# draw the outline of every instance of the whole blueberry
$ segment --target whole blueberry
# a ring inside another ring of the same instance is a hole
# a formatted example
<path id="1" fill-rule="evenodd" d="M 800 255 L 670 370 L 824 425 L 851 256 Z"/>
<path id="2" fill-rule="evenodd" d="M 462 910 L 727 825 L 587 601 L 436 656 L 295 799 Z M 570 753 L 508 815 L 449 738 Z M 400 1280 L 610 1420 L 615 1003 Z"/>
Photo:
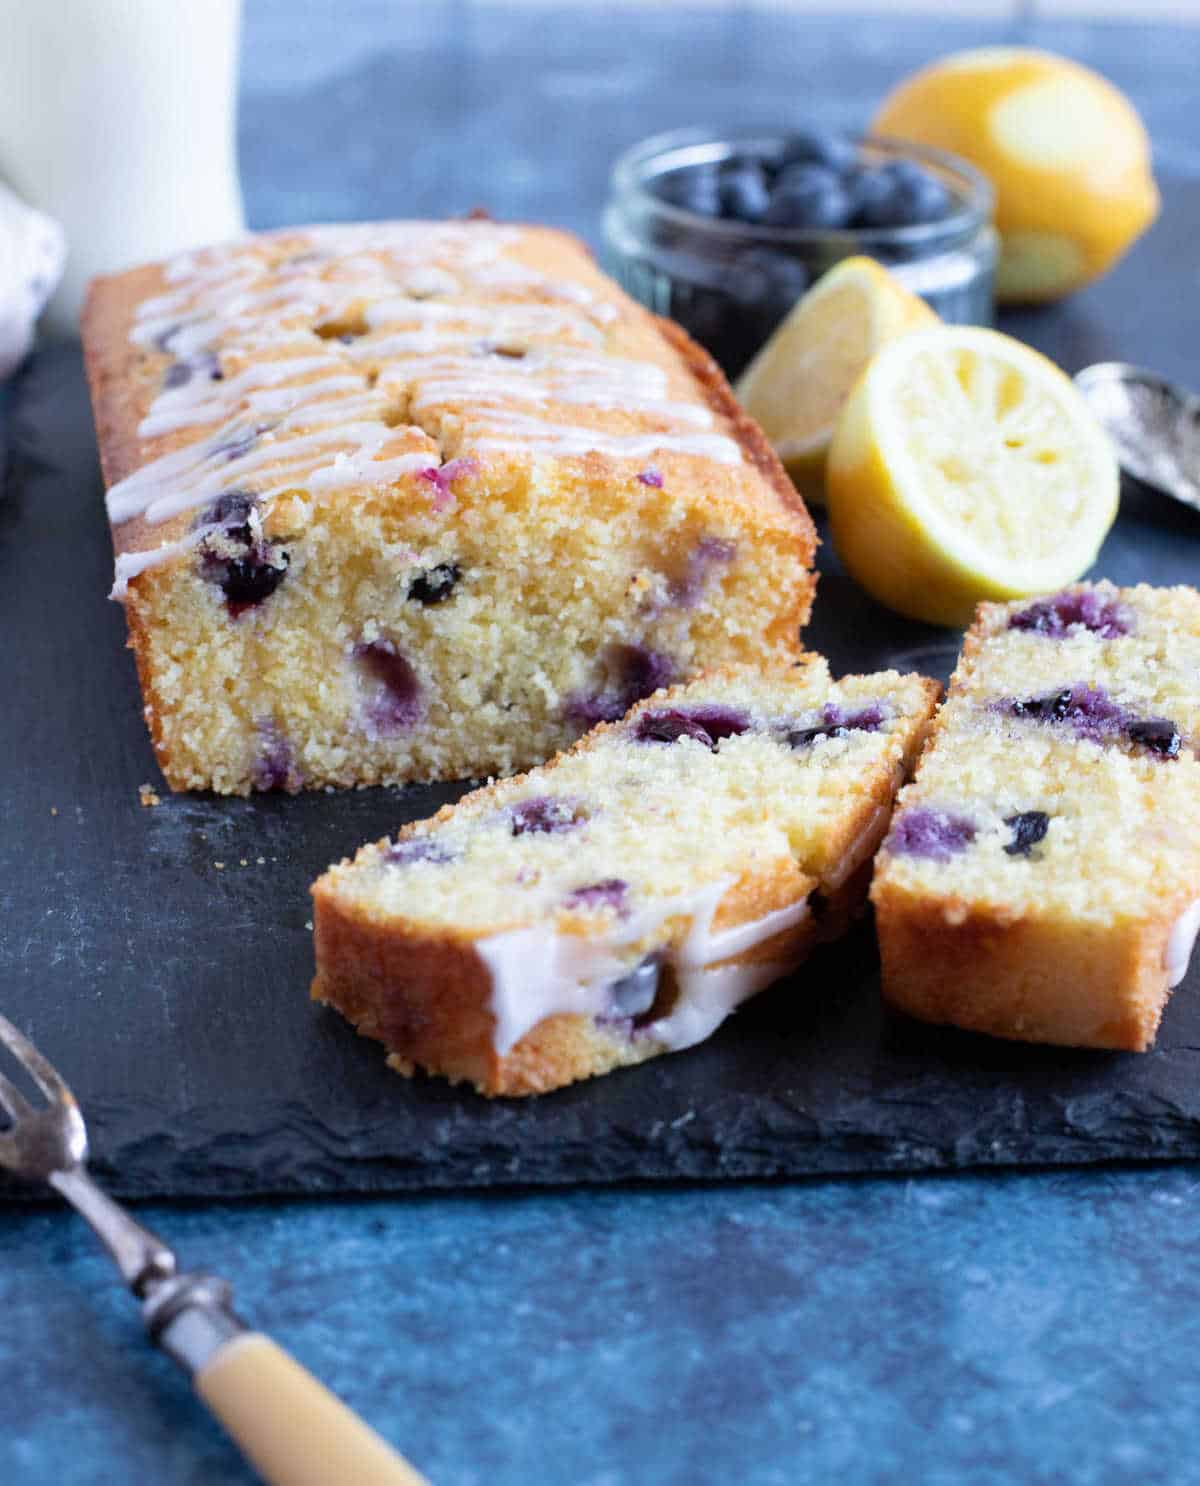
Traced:
<path id="1" fill-rule="evenodd" d="M 1033 847 L 1043 840 L 1047 833 L 1050 818 L 1045 812 L 1033 810 L 1018 813 L 1004 818 L 1004 823 L 1012 829 L 1013 835 L 1012 840 L 1003 847 L 1005 853 L 1014 857 L 1031 857 Z"/>
<path id="2" fill-rule="evenodd" d="M 722 216 L 753 224 L 761 222 L 771 204 L 771 196 L 763 170 L 757 162 L 734 161 L 722 171 L 719 181 L 719 195 Z"/>
<path id="3" fill-rule="evenodd" d="M 444 563 L 418 573 L 411 582 L 407 591 L 407 598 L 428 607 L 441 604 L 449 598 L 461 575 L 460 566 L 455 563 Z"/>
<path id="4" fill-rule="evenodd" d="M 895 179 L 887 167 L 866 167 L 852 174 L 847 184 L 848 193 L 851 201 L 852 225 L 856 227 L 882 227 L 892 225 L 896 187 Z"/>
<path id="5" fill-rule="evenodd" d="M 777 159 L 777 168 L 782 171 L 795 164 L 817 164 L 838 175 L 845 173 L 853 166 L 857 158 L 857 147 L 853 140 L 845 135 L 817 128 L 796 130 L 788 139 L 783 152 Z"/>
<path id="6" fill-rule="evenodd" d="M 718 176 L 712 169 L 705 167 L 693 167 L 663 175 L 656 184 L 657 195 L 668 203 L 701 215 L 717 217 L 721 212 L 721 199 Z"/>
<path id="7" fill-rule="evenodd" d="M 1179 730 L 1171 720 L 1164 718 L 1152 718 L 1130 722 L 1126 730 L 1132 742 L 1164 757 L 1172 759 L 1178 757 L 1182 740 Z"/>
<path id="8" fill-rule="evenodd" d="M 257 498 L 253 493 L 236 489 L 224 492 L 202 509 L 193 522 L 193 529 L 209 526 L 221 526 L 227 538 L 250 544 L 252 539 L 250 519 L 258 504 Z"/>
<path id="9" fill-rule="evenodd" d="M 845 225 L 851 214 L 851 200 L 839 177 L 827 168 L 817 165 L 795 165 L 779 177 L 773 191 L 771 201 L 763 220 L 768 225 L 784 227 L 836 229 Z"/>
<path id="10" fill-rule="evenodd" d="M 893 206 L 895 225 L 904 226 L 938 221 L 949 215 L 953 205 L 951 194 L 942 181 L 929 171 L 911 161 L 899 160 L 891 165 L 894 184 Z"/>
<path id="11" fill-rule="evenodd" d="M 900 159 L 856 173 L 849 184 L 854 203 L 854 225 L 866 227 L 903 227 L 941 220 L 949 214 L 953 206 L 951 194 L 939 178 L 914 161 Z"/>
<path id="12" fill-rule="evenodd" d="M 752 247 L 739 254 L 730 270 L 729 281 L 732 292 L 739 304 L 761 306 L 774 313 L 767 334 L 809 287 L 809 273 L 804 264 L 786 256 L 776 248 Z"/>
<path id="13" fill-rule="evenodd" d="M 219 581 L 227 602 L 236 611 L 259 605 L 275 591 L 286 576 L 289 560 L 288 553 L 265 548 L 252 551 L 244 558 L 228 560 L 223 566 L 224 571 Z"/>

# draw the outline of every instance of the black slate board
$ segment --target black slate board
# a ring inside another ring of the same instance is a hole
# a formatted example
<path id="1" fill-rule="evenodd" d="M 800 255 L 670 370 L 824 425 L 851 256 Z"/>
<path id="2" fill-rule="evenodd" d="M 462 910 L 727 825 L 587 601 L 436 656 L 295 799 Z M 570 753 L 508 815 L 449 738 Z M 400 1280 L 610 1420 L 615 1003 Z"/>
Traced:
<path id="1" fill-rule="evenodd" d="M 32 1033 L 74 1085 L 91 1120 L 99 1175 L 126 1195 L 379 1190 L 664 1178 L 730 1178 L 989 1164 L 1156 1159 L 1200 1155 L 1200 974 L 1176 992 L 1154 1052 L 1139 1057 L 1020 1047 L 913 1024 L 882 1010 L 869 923 L 750 1005 L 703 1047 L 530 1102 L 490 1102 L 430 1079 L 403 1082 L 385 1070 L 380 1050 L 305 998 L 311 971 L 308 884 L 328 862 L 455 797 L 455 786 L 236 801 L 166 795 L 158 809 L 139 808 L 138 784 L 158 781 L 118 607 L 104 600 L 112 569 L 90 418 L 77 347 L 39 352 L 15 388 L 7 421 L 9 456 L 0 517 L 2 831 L 0 835 L 0 1007 Z M 1168 187 L 1165 219 L 1110 279 L 1053 312 L 1011 318 L 1007 324 L 1071 368 L 1117 354 L 1187 379 L 1197 316 L 1182 295 L 1200 208 L 1200 185 Z M 841 671 L 895 663 L 947 674 L 959 637 L 895 619 L 853 589 L 828 549 L 810 640 Z M 1196 581 L 1200 556 L 1200 518 L 1130 489 L 1097 570 L 1120 581 Z"/>

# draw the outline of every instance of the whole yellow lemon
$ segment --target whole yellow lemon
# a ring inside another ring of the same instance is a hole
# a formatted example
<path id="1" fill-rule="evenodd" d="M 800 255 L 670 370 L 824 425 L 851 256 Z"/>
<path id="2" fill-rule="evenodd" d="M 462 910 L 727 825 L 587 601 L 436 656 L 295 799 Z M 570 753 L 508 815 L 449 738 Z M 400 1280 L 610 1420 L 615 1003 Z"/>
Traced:
<path id="1" fill-rule="evenodd" d="M 969 160 L 989 178 L 996 192 L 996 225 L 1002 240 L 995 292 L 1002 302 L 1036 302 L 1057 299 L 1105 273 L 1156 216 L 1160 199 L 1151 173 L 1149 140 L 1139 115 L 1126 97 L 1096 72 L 1065 58 L 1035 49 L 996 47 L 958 53 L 934 63 L 900 84 L 885 100 L 871 125 L 874 133 L 942 148 Z"/>

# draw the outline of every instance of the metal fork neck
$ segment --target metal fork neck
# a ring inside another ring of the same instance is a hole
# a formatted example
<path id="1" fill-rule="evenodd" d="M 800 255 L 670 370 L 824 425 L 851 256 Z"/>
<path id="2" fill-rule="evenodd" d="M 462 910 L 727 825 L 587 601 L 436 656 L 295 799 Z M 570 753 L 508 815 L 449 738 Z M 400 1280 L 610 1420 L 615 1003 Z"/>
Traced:
<path id="1" fill-rule="evenodd" d="M 176 1256 L 170 1248 L 152 1232 L 140 1224 L 97 1185 L 82 1166 L 52 1173 L 47 1180 L 87 1221 L 105 1246 L 128 1286 L 138 1298 L 143 1298 L 154 1284 L 172 1276 L 177 1268 Z"/>
<path id="2" fill-rule="evenodd" d="M 142 1301 L 143 1319 L 152 1339 L 191 1374 L 201 1369 L 218 1349 L 245 1328 L 232 1309 L 230 1287 L 223 1281 L 202 1273 L 178 1274 L 176 1255 L 158 1236 L 137 1221 L 93 1181 L 84 1167 L 51 1173 L 49 1183 L 80 1213 L 101 1240 L 131 1291 Z"/>

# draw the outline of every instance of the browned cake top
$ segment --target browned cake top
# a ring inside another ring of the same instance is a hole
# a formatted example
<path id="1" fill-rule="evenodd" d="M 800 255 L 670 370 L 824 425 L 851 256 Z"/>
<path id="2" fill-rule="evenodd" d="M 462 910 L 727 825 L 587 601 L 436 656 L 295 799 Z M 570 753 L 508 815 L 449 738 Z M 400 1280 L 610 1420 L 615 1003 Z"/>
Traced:
<path id="1" fill-rule="evenodd" d="M 680 332 L 643 311 L 598 271 L 581 243 L 552 229 L 459 222 L 368 224 L 303 228 L 250 238 L 95 282 L 85 311 L 84 334 L 118 558 L 118 594 L 134 575 L 187 549 L 223 518 L 218 500 L 232 491 L 252 493 L 265 511 L 284 492 L 311 502 L 347 499 L 377 485 L 394 488 L 399 499 L 447 507 L 456 478 L 474 476 L 505 483 L 545 461 L 573 462 L 576 478 L 605 485 L 679 483 L 758 522 L 790 525 L 811 553 L 811 524 L 760 432 L 738 410 L 714 365 Z"/>

